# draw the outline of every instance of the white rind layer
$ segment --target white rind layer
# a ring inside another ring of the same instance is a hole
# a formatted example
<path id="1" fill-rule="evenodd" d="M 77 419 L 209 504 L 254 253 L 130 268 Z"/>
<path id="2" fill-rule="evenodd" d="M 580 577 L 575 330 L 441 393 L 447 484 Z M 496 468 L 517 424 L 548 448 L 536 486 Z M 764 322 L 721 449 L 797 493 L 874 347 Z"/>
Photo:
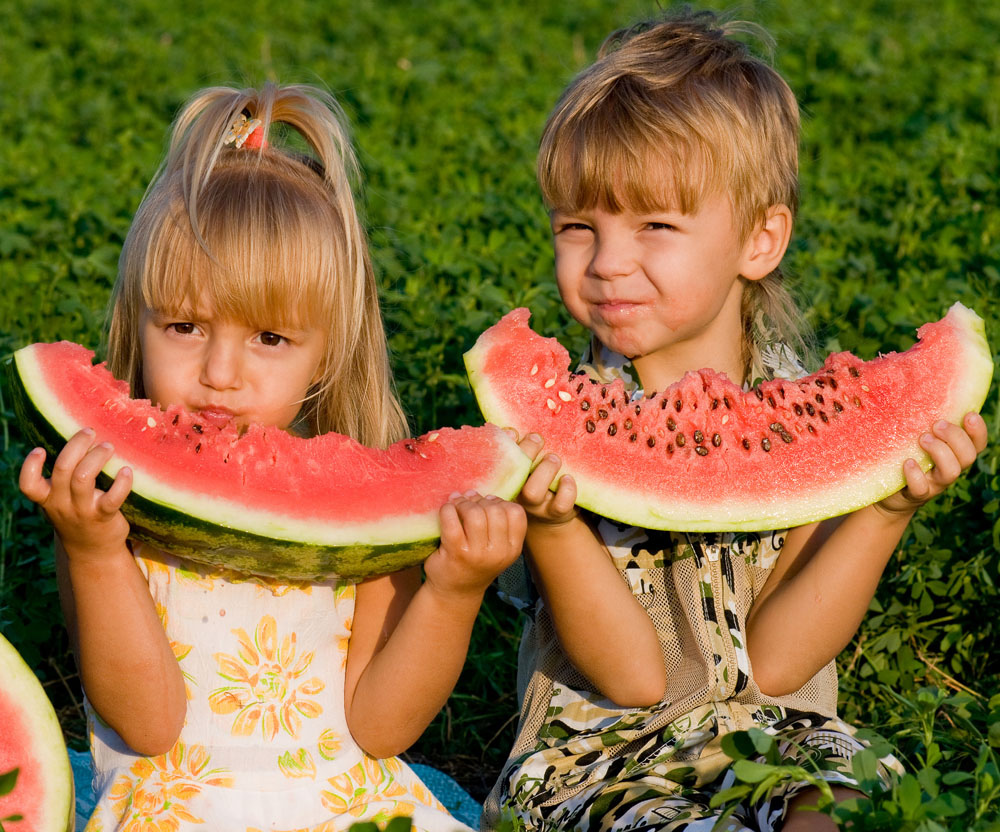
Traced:
<path id="1" fill-rule="evenodd" d="M 41 832 L 65 832 L 73 827 L 74 807 L 74 795 L 72 769 L 57 716 L 42 686 L 33 672 L 10 643 L 0 634 L 0 695 L 23 706 L 24 724 L 32 727 L 32 764 L 43 773 L 44 794 L 39 796 L 45 801 L 44 805 L 28 807 L 41 813 L 30 818 L 31 828 Z M 17 786 L 10 795 L 16 799 Z"/>
<path id="2" fill-rule="evenodd" d="M 319 519 L 296 519 L 258 507 L 206 494 L 188 492 L 150 474 L 141 461 L 127 458 L 115 453 L 101 470 L 113 479 L 124 466 L 133 470 L 132 491 L 150 501 L 170 509 L 229 528 L 275 539 L 329 546 L 350 546 L 361 542 L 374 545 L 393 545 L 437 538 L 441 535 L 437 509 L 417 514 L 388 516 L 367 522 L 350 522 L 347 518 Z M 18 371 L 27 393 L 55 430 L 68 439 L 85 427 L 67 412 L 61 397 L 44 382 L 46 375 L 30 347 L 14 353 Z M 466 488 L 508 499 L 517 494 L 532 463 L 515 444 L 501 435 L 502 456 L 494 468 L 506 476 L 467 483 Z"/>

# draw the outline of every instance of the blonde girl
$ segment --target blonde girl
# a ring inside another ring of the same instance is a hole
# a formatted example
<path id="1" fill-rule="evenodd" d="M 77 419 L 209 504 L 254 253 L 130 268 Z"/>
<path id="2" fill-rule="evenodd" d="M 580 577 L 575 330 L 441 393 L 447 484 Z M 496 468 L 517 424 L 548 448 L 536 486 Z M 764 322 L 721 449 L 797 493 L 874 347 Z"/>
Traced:
<path id="1" fill-rule="evenodd" d="M 503 813 L 525 830 L 676 831 L 713 830 L 721 812 L 711 798 L 732 783 L 720 745 L 725 733 L 756 726 L 776 735 L 784 752 L 832 783 L 837 799 L 853 795 L 849 760 L 862 745 L 838 717 L 835 659 L 856 630 L 890 556 L 917 507 L 950 485 L 986 445 L 986 428 L 978 414 L 968 414 L 962 424 L 931 424 L 919 441 L 935 464 L 926 477 L 912 459 L 904 465 L 906 489 L 874 505 L 833 521 L 765 534 L 676 534 L 628 527 L 576 509 L 574 480 L 558 476 L 560 460 L 544 455 L 520 495 L 528 513 L 527 558 L 540 598 L 522 644 L 521 667 L 527 680 L 516 744 L 484 811 L 483 828 L 492 828 Z M 569 85 L 549 119 L 541 143 L 537 173 L 551 217 L 558 288 L 566 308 L 594 337 L 581 369 L 600 381 L 623 378 L 632 396 L 663 389 L 690 371 L 708 366 L 743 381 L 801 374 L 793 350 L 801 344 L 797 316 L 778 269 L 788 243 L 797 201 L 798 112 L 794 96 L 779 75 L 731 36 L 739 27 L 722 25 L 708 12 L 643 23 L 610 37 L 596 62 Z M 729 830 L 833 829 L 829 816 L 798 810 L 818 797 L 808 783 L 785 783 L 760 803 L 743 805 L 719 827 Z M 521 447 L 537 452 L 542 438 L 528 436 Z"/>
<path id="2" fill-rule="evenodd" d="M 42 507 L 55 527 L 60 591 L 86 694 L 99 803 L 86 829 L 339 830 L 358 820 L 410 815 L 417 830 L 462 829 L 396 755 L 414 742 L 447 698 L 463 662 L 473 621 L 486 585 L 520 550 L 525 521 L 521 507 L 477 494 L 457 495 L 441 509 L 442 545 L 426 562 L 423 583 L 418 568 L 356 584 L 334 579 L 320 583 L 291 583 L 202 567 L 129 540 L 129 527 L 119 509 L 130 488 L 131 474 L 124 468 L 106 493 L 96 487 L 95 476 L 114 450 L 85 429 L 68 441 L 45 479 L 41 448 L 29 453 L 19 478 L 23 492 Z M 125 243 L 112 302 L 108 365 L 134 392 L 162 407 L 178 404 L 212 422 L 273 425 L 305 436 L 334 430 L 380 448 L 406 435 L 406 423 L 393 391 L 372 266 L 350 189 L 355 165 L 343 119 L 332 97 L 316 88 L 268 85 L 259 90 L 208 88 L 192 98 L 176 120 L 165 162 L 142 201 Z M 306 153 L 283 146 L 296 133 Z"/>

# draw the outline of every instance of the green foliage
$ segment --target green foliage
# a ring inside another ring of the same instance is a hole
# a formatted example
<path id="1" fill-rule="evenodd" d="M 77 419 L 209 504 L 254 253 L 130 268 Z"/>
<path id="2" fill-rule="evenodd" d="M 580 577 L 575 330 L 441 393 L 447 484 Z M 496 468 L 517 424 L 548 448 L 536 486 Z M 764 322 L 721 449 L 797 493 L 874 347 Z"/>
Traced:
<path id="1" fill-rule="evenodd" d="M 588 63 L 610 29 L 656 11 L 654 3 L 565 2 L 485 4 L 447 0 L 415 7 L 409 3 L 220 1 L 206 7 L 138 0 L 127 4 L 73 4 L 65 0 L 5 0 L 0 128 L 0 355 L 31 341 L 69 338 L 100 349 L 104 311 L 127 226 L 163 150 L 167 125 L 184 98 L 202 85 L 271 79 L 327 84 L 344 104 L 355 130 L 364 173 L 364 207 L 379 277 L 399 390 L 414 430 L 479 421 L 460 358 L 478 333 L 514 305 L 530 306 L 535 327 L 578 350 L 583 334 L 561 307 L 553 281 L 547 222 L 533 179 L 534 154 L 544 119 L 571 75 Z M 786 269 L 824 351 L 850 349 L 865 358 L 912 344 L 916 326 L 960 300 L 983 314 L 994 351 L 1000 347 L 1000 100 L 999 5 L 911 0 L 865 0 L 847 5 L 828 0 L 746 1 L 736 13 L 765 25 L 777 38 L 776 64 L 803 103 L 802 204 Z M 950 492 L 921 510 L 886 571 L 869 615 L 840 659 L 842 717 L 886 736 L 909 773 L 890 792 L 867 795 L 851 819 L 858 828 L 985 829 L 998 818 L 995 748 L 1000 744 L 1000 618 L 992 613 L 1000 601 L 1000 413 L 995 384 L 983 412 L 995 442 Z M 8 406 L 0 404 L 0 628 L 49 687 L 72 745 L 84 745 L 77 681 L 57 608 L 50 530 L 15 487 L 25 451 Z M 492 597 L 484 606 L 460 686 L 412 754 L 451 772 L 481 799 L 507 753 L 516 717 L 514 661 L 519 627 L 517 615 Z M 779 760 L 739 767 L 749 789 L 785 773 Z"/>
<path id="2" fill-rule="evenodd" d="M 15 768 L 0 775 L 0 797 L 10 794 L 16 786 L 19 773 L 19 768 Z M 0 819 L 0 832 L 4 832 L 4 824 L 8 822 L 15 822 L 23 820 L 22 814 L 11 814 Z"/>
<path id="3" fill-rule="evenodd" d="M 352 824 L 349 828 L 347 832 L 409 832 L 412 827 L 412 822 L 410 818 L 401 816 L 393 818 L 387 821 L 383 827 L 374 822 L 361 822 Z"/>

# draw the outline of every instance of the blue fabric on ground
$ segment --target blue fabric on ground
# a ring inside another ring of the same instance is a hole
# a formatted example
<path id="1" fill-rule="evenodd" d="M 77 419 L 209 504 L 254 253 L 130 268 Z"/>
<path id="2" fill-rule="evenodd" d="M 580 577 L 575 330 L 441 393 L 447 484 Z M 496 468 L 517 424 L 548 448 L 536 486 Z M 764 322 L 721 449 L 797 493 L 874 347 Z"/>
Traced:
<path id="1" fill-rule="evenodd" d="M 429 766 L 420 764 L 410 764 L 412 768 L 430 790 L 456 819 L 474 828 L 478 828 L 481 806 L 452 778 L 440 771 Z M 96 801 L 92 785 L 92 762 L 90 753 L 71 750 L 69 755 L 74 777 L 76 793 L 76 821 L 75 832 L 82 832 L 94 808 Z"/>

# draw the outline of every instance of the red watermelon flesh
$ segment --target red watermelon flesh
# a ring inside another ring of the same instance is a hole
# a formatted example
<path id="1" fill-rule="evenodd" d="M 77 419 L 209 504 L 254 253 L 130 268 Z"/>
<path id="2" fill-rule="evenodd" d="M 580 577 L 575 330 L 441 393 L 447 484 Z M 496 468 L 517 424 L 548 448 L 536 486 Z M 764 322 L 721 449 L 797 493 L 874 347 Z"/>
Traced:
<path id="1" fill-rule="evenodd" d="M 605 385 L 569 371 L 569 353 L 554 339 L 541 337 L 528 328 L 529 310 L 517 309 L 481 335 L 465 362 L 481 408 L 488 422 L 542 435 L 546 450 L 558 454 L 578 485 L 578 504 L 604 516 L 641 527 L 685 531 L 765 530 L 798 525 L 850 511 L 877 501 L 903 487 L 902 463 L 912 456 L 927 470 L 931 463 L 916 441 L 938 418 L 958 423 L 965 413 L 982 407 L 994 368 L 979 316 L 956 303 L 942 320 L 921 326 L 913 348 L 865 362 L 847 352 L 830 355 L 819 372 L 796 380 L 772 380 L 745 391 L 709 368 L 689 373 L 666 390 L 635 401 L 629 399 L 620 380 Z"/>
<path id="2" fill-rule="evenodd" d="M 44 690 L 35 675 L 8 641 L 0 634 L 0 776 L 18 768 L 17 778 L 13 789 L 7 795 L 0 795 L 0 823 L 7 832 L 64 832 L 73 828 L 74 816 L 72 770 L 56 714 Z M 21 815 L 21 820 L 5 821 L 11 815 Z"/>
<path id="3" fill-rule="evenodd" d="M 213 424 L 175 405 L 164 411 L 144 400 L 131 400 L 127 384 L 115 379 L 103 365 L 92 365 L 93 353 L 78 344 L 34 344 L 15 353 L 11 378 L 19 420 L 27 435 L 54 454 L 79 429 L 90 426 L 96 431 L 95 442 L 111 441 L 116 452 L 103 471 L 110 477 L 127 464 L 134 472 L 133 492 L 124 510 L 136 535 L 191 558 L 251 572 L 289 577 L 362 576 L 391 571 L 418 562 L 432 552 L 439 534 L 438 511 L 453 492 L 476 491 L 508 498 L 517 493 L 531 464 L 509 435 L 494 426 L 444 428 L 381 450 L 365 447 L 348 437 L 332 433 L 306 439 L 272 427 Z"/>

